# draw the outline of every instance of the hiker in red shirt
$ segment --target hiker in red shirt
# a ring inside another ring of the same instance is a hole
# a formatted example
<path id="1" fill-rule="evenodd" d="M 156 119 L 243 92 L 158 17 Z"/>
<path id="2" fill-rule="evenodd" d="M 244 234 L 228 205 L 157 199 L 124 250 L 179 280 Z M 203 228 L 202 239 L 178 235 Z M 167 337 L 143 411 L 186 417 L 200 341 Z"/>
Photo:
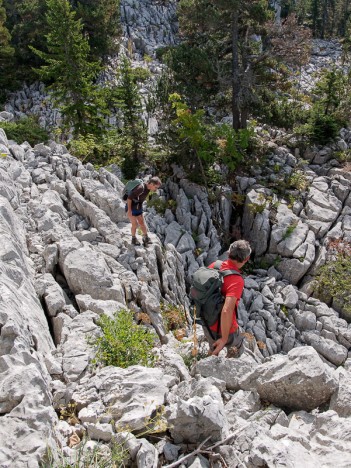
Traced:
<path id="1" fill-rule="evenodd" d="M 148 236 L 148 231 L 145 222 L 143 214 L 143 203 L 146 199 L 150 191 L 155 193 L 161 185 L 161 180 L 157 177 L 153 177 L 146 183 L 142 183 L 136 187 L 132 191 L 128 196 L 126 205 L 125 209 L 128 217 L 131 223 L 132 245 L 141 245 L 136 236 L 136 232 L 138 225 L 143 233 L 143 244 L 145 247 L 152 242 Z"/>
<path id="2" fill-rule="evenodd" d="M 208 328 L 203 326 L 205 336 L 210 345 L 210 355 L 218 355 L 221 350 L 225 347 L 227 348 L 227 357 L 239 357 L 244 351 L 244 338 L 240 332 L 237 320 L 237 309 L 244 287 L 244 279 L 238 275 L 228 275 L 223 278 L 223 286 L 221 292 L 225 299 L 220 318 L 220 323 L 217 322 Z M 244 240 L 240 240 L 232 243 L 229 248 L 227 260 L 222 262 L 220 270 L 235 270 L 240 272 L 240 268 L 250 259 L 251 249 L 249 242 Z M 213 268 L 214 262 L 208 267 Z"/>

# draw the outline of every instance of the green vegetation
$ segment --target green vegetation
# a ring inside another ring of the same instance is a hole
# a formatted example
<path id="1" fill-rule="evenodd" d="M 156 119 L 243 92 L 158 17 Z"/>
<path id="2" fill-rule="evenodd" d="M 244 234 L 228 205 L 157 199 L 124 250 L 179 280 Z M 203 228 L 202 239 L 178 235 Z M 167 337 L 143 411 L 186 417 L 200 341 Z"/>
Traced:
<path id="1" fill-rule="evenodd" d="M 95 361 L 97 363 L 101 363 L 106 366 L 111 365 L 124 368 L 137 364 L 152 367 L 156 357 L 151 353 L 155 343 L 155 337 L 147 327 L 133 323 L 133 312 L 126 310 L 120 310 L 114 314 L 112 318 L 105 315 L 101 316 L 99 323 L 102 333 L 99 337 L 92 339 L 91 344 L 95 346 L 97 350 Z"/>
<path id="2" fill-rule="evenodd" d="M 195 173 L 199 174 L 203 184 L 208 188 L 209 183 L 207 174 L 210 167 L 215 163 L 224 163 L 233 172 L 242 160 L 248 147 L 252 133 L 249 129 L 235 130 L 226 124 L 216 125 L 206 123 L 204 110 L 200 109 L 192 112 L 187 105 L 182 101 L 181 96 L 175 93 L 169 96 L 177 117 L 172 122 L 176 133 L 184 146 L 183 151 L 187 153 L 188 163 L 193 164 L 195 168 Z M 189 161 L 189 154 L 192 156 Z"/>
<path id="3" fill-rule="evenodd" d="M 202 343 L 201 342 L 195 354 L 193 347 L 191 354 L 182 354 L 181 356 L 185 364 L 190 371 L 194 365 L 199 361 L 208 357 L 208 347 L 206 344 Z"/>
<path id="4" fill-rule="evenodd" d="M 305 174 L 300 170 L 298 170 L 294 172 L 288 177 L 287 184 L 289 188 L 294 188 L 300 191 L 305 191 L 308 187 L 308 180 Z"/>
<path id="5" fill-rule="evenodd" d="M 11 44 L 14 49 L 14 66 L 11 71 L 11 77 L 13 84 L 8 87 L 12 90 L 21 85 L 23 81 L 30 82 L 35 80 L 36 76 L 33 71 L 33 67 L 37 67 L 41 65 L 41 60 L 29 47 L 34 47 L 42 50 L 45 46 L 46 41 L 45 37 L 48 32 L 48 27 L 45 16 L 47 11 L 47 7 L 46 0 L 2 0 L 5 7 L 7 16 L 6 25 L 11 36 Z"/>
<path id="6" fill-rule="evenodd" d="M 4 1 L 0 0 L 0 67 L 1 71 L 0 78 L 0 103 L 5 97 L 5 89 L 10 86 L 12 80 L 11 73 L 14 63 L 14 59 L 13 61 L 15 51 L 11 44 L 11 36 L 6 26 L 6 11 L 3 7 L 3 2 Z"/>
<path id="7" fill-rule="evenodd" d="M 187 319 L 186 321 L 185 313 L 183 307 L 169 304 L 161 304 L 161 313 L 165 327 L 168 332 L 186 328 L 187 324 Z"/>
<path id="8" fill-rule="evenodd" d="M 317 291 L 321 299 L 329 303 L 332 298 L 342 305 L 343 316 L 351 323 L 351 257 L 349 252 L 339 252 L 334 260 L 328 262 L 324 265 L 320 267 L 316 278 L 317 282 Z"/>
<path id="9" fill-rule="evenodd" d="M 49 138 L 48 132 L 38 125 L 36 118 L 30 117 L 26 118 L 13 122 L 0 122 L 0 128 L 3 128 L 8 138 L 13 140 L 20 144 L 26 141 L 32 146 L 43 142 L 47 142 Z"/>
<path id="10" fill-rule="evenodd" d="M 115 39 L 120 37 L 121 33 L 120 16 L 120 0 L 76 0 L 71 2 L 77 13 L 77 17 L 82 20 L 84 34 L 88 37 L 91 56 L 94 61 L 102 57 L 106 62 L 108 56 L 118 52 L 120 42 Z"/>
<path id="11" fill-rule="evenodd" d="M 59 106 L 64 118 L 64 123 L 68 131 L 73 126 L 75 136 L 80 134 L 97 133 L 103 124 L 103 116 L 107 112 L 103 89 L 94 84 L 94 80 L 101 69 L 99 63 L 89 61 L 89 55 L 90 49 L 88 40 L 83 33 L 83 25 L 81 20 L 75 18 L 76 14 L 67 0 L 47 0 L 48 10 L 45 18 L 50 31 L 47 35 L 47 53 L 31 47 L 32 51 L 41 58 L 44 64 L 36 70 L 40 78 L 46 81 L 53 80 L 51 87 L 55 103 Z"/>
<path id="12" fill-rule="evenodd" d="M 97 136 L 92 134 L 82 135 L 78 135 L 77 138 L 70 140 L 68 146 L 71 153 L 82 161 L 93 163 L 96 167 L 105 166 L 114 163 L 119 165 L 122 161 L 122 155 L 125 149 L 123 136 L 119 130 L 115 129 L 105 130 L 100 136 Z"/>
<path id="13" fill-rule="evenodd" d="M 149 208 L 150 207 L 154 207 L 157 213 L 163 215 L 165 214 L 166 209 L 169 209 L 173 211 L 176 209 L 177 204 L 176 200 L 165 200 L 161 198 L 157 195 L 153 194 L 150 198 L 147 204 Z"/>
<path id="14" fill-rule="evenodd" d="M 40 464 L 40 468 L 121 468 L 128 467 L 129 452 L 122 443 L 114 443 L 97 445 L 91 450 L 87 449 L 86 445 L 89 440 L 86 437 L 81 441 L 77 439 L 78 443 L 77 446 L 73 446 L 76 451 L 74 460 L 68 460 L 62 452 L 54 453 L 53 449 L 48 449 L 44 458 Z"/>
<path id="15" fill-rule="evenodd" d="M 111 90 L 111 96 L 112 104 L 122 112 L 123 128 L 121 132 L 121 140 L 123 143 L 121 146 L 122 168 L 124 176 L 128 179 L 134 178 L 137 174 L 139 170 L 141 161 L 146 155 L 147 151 L 147 130 L 145 124 L 141 118 L 142 105 L 137 82 L 146 78 L 145 74 L 140 73 L 140 69 L 133 70 L 128 57 L 123 57 L 118 71 L 119 75 L 119 82 L 117 86 Z"/>
<path id="16" fill-rule="evenodd" d="M 294 221 L 292 221 L 287 228 L 283 236 L 282 237 L 283 240 L 285 240 L 290 237 L 295 230 L 298 224 L 298 221 L 296 220 Z"/>

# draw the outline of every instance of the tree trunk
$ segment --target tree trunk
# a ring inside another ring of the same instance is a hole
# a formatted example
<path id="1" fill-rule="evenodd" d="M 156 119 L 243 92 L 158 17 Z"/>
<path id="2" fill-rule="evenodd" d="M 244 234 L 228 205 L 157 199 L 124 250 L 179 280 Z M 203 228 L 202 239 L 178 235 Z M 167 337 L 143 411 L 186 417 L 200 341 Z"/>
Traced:
<path id="1" fill-rule="evenodd" d="M 238 40 L 238 6 L 232 13 L 232 105 L 233 125 L 233 129 L 237 130 L 241 127 L 240 108 L 239 98 L 240 94 L 240 78 L 239 63 Z"/>

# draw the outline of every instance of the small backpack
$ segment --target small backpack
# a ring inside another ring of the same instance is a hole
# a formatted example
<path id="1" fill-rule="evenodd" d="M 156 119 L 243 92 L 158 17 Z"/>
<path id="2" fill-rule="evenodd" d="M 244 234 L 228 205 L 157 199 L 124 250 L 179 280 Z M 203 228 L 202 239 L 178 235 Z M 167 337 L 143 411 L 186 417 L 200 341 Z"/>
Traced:
<path id="1" fill-rule="evenodd" d="M 197 312 L 200 317 L 204 322 L 207 328 L 215 324 L 220 317 L 222 309 L 225 299 L 221 293 L 221 289 L 223 285 L 223 277 L 230 275 L 241 275 L 238 271 L 232 270 L 219 271 L 223 261 L 217 260 L 215 263 L 213 268 L 205 267 L 201 267 L 194 273 L 190 290 L 190 295 L 195 304 Z"/>
<path id="2" fill-rule="evenodd" d="M 124 188 L 122 192 L 122 198 L 125 202 L 126 201 L 133 190 L 138 186 L 144 183 L 142 179 L 135 179 L 133 180 L 128 181 Z"/>

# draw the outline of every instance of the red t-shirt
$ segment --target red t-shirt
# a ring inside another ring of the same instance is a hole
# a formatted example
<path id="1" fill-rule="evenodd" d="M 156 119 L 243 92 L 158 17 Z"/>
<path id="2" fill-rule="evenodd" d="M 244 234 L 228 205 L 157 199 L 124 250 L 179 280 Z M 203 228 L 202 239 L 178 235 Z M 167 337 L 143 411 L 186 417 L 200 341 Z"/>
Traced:
<path id="1" fill-rule="evenodd" d="M 232 325 L 229 334 L 233 333 L 237 330 L 238 326 L 236 314 L 236 310 L 243 291 L 244 285 L 244 280 L 241 276 L 237 275 L 229 275 L 223 278 L 223 284 L 221 292 L 224 297 L 236 297 L 237 301 L 233 312 L 233 316 Z M 241 272 L 232 261 L 229 259 L 223 262 L 219 270 L 235 270 Z M 218 327 L 218 320 L 216 323 L 210 327 L 211 330 L 217 333 Z M 215 261 L 208 267 L 213 268 Z"/>

